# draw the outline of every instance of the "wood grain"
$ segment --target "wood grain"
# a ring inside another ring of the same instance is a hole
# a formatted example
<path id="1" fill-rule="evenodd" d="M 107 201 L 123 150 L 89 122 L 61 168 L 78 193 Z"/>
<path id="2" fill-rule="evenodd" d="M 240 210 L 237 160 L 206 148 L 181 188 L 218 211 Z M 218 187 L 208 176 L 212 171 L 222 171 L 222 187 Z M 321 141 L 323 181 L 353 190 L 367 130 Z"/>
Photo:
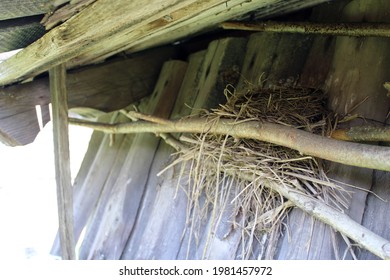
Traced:
<path id="1" fill-rule="evenodd" d="M 138 212 L 148 178 L 149 172 L 159 141 L 154 135 L 136 135 L 133 139 L 130 147 L 123 154 L 125 157 L 121 166 L 114 170 L 118 171 L 117 176 L 110 176 L 106 182 L 99 198 L 99 202 L 91 217 L 91 221 L 86 230 L 85 237 L 80 249 L 80 258 L 85 259 L 119 259 L 122 253 L 135 222 L 137 212 Z M 168 117 L 174 104 L 178 92 L 187 67 L 187 63 L 180 61 L 170 61 L 165 63 L 154 91 L 149 100 L 146 112 L 164 117 Z"/>
<path id="2" fill-rule="evenodd" d="M 30 18 L 25 18 L 9 20 L 5 21 L 0 21 L 0 52 L 6 52 L 26 47 L 44 35 L 45 31 L 43 26 L 39 22 L 41 17 L 28 17 Z"/>
<path id="3" fill-rule="evenodd" d="M 25 17 L 44 14 L 50 11 L 50 6 L 46 4 L 48 4 L 49 0 L 2 0 L 0 6 L 0 21 L 9 19 Z"/>
<path id="4" fill-rule="evenodd" d="M 157 78 L 162 66 L 165 61 L 176 56 L 174 48 L 167 47 L 144 52 L 130 58 L 115 60 L 101 64 L 69 72 L 67 76 L 68 102 L 69 108 L 90 108 L 105 112 L 111 112 L 125 107 L 152 93 Z M 0 88 L 0 128 L 4 136 L 2 142 L 12 146 L 30 144 L 39 132 L 38 122 L 35 109 L 36 104 L 45 108 L 50 102 L 49 78 L 40 78 L 31 82 Z M 23 121 L 17 116 L 27 116 Z M 47 118 L 42 124 L 47 124 Z"/>
<path id="5" fill-rule="evenodd" d="M 50 87 L 52 98 L 53 126 L 54 149 L 56 181 L 57 185 L 57 198 L 58 208 L 59 228 L 62 260 L 73 260 L 76 258 L 75 251 L 73 216 L 73 190 L 71 181 L 68 124 L 67 90 L 66 89 L 66 71 L 63 64 L 50 69 Z"/>
<path id="6" fill-rule="evenodd" d="M 163 2 L 156 0 L 145 1 L 141 8 L 137 2 L 130 2 L 123 0 L 112 1 L 106 0 L 98 0 L 59 26 L 53 29 L 40 39 L 18 54 L 0 65 L 0 85 L 5 85 L 42 73 L 52 66 L 61 63 L 71 60 L 70 65 L 82 65 L 88 62 L 102 60 L 107 57 L 143 42 L 144 46 L 136 48 L 138 50 L 179 40 L 195 33 L 236 16 L 261 8 L 270 12 L 269 7 L 279 7 L 281 11 L 291 10 L 303 4 L 297 5 L 295 1 L 283 1 L 277 0 L 257 1 L 237 0 L 227 2 L 219 0 L 198 1 L 190 0 L 181 1 L 177 0 L 171 0 Z M 303 5 L 308 6 L 324 2 L 319 0 L 306 0 Z"/>

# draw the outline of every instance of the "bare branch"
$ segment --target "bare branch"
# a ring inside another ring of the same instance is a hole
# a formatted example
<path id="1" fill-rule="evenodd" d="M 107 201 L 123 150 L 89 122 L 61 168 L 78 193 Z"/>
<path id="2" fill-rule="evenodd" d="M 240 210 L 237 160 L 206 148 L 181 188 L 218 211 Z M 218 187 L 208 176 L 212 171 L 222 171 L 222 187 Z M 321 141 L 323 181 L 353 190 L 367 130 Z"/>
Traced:
<path id="1" fill-rule="evenodd" d="M 256 121 L 251 121 L 236 123 L 229 119 L 222 118 L 211 121 L 209 119 L 197 118 L 189 118 L 173 121 L 160 121 L 156 123 L 141 121 L 126 123 L 113 124 L 99 123 L 70 119 L 70 123 L 76 125 L 83 126 L 108 133 L 194 133 L 203 133 L 207 132 L 215 134 L 228 135 L 237 138 L 241 138 L 252 139 L 271 143 L 290 148 L 296 150 L 305 155 L 308 155 L 323 159 L 348 165 L 388 171 L 390 171 L 390 148 L 372 145 L 346 142 L 320 136 L 301 130 L 281 125 L 271 123 Z"/>
<path id="2" fill-rule="evenodd" d="M 240 30 L 262 32 L 291 33 L 314 34 L 323 35 L 342 36 L 365 37 L 390 37 L 390 24 L 384 23 L 324 23 L 302 22 L 279 22 L 267 21 L 269 22 L 251 23 L 229 22 L 222 23 L 221 26 L 223 29 Z"/>

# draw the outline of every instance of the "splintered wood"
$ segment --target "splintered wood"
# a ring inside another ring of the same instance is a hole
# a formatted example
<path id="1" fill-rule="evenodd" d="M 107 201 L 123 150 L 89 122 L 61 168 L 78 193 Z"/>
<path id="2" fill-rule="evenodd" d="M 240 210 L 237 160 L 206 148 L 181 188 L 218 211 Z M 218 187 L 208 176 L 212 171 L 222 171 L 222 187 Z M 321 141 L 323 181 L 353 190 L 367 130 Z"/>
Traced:
<path id="1" fill-rule="evenodd" d="M 184 0 L 171 0 L 167 1 L 155 0 L 144 1 L 141 7 L 138 2 L 122 0 L 113 1 L 109 0 L 100 0 L 92 3 L 62 24 L 53 29 L 14 57 L 0 64 L 0 85 L 10 84 L 39 74 L 49 69 L 55 63 L 66 63 L 71 67 L 82 65 L 103 60 L 108 57 L 125 50 L 137 51 L 155 46 L 174 42 L 205 30 L 215 29 L 219 23 L 247 13 L 257 9 L 265 9 L 267 16 L 274 15 L 287 10 L 291 10 L 324 2 L 326 0 L 306 0 L 298 5 L 292 1 L 271 0 L 263 1 L 254 1 L 240 0 L 230 1 L 214 0 L 206 1 Z M 271 5 L 273 9 L 269 9 Z"/>

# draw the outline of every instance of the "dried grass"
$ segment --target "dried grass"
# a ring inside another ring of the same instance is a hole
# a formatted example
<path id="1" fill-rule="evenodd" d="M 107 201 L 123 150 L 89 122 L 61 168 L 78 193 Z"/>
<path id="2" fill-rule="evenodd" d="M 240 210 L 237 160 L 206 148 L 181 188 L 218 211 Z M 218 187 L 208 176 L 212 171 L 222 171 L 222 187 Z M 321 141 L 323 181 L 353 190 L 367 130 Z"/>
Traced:
<path id="1" fill-rule="evenodd" d="M 345 208 L 345 192 L 329 180 L 321 160 L 308 156 L 304 156 L 294 150 L 268 143 L 245 139 L 235 139 L 229 136 L 206 134 L 180 138 L 191 147 L 180 152 L 175 164 L 182 163 L 181 182 L 185 176 L 189 180 L 184 184 L 189 200 L 187 212 L 188 233 L 191 238 L 188 244 L 190 250 L 193 243 L 197 246 L 202 242 L 204 246 L 203 259 L 211 257 L 214 238 L 224 239 L 233 238 L 234 232 L 241 232 L 238 258 L 246 259 L 255 258 L 272 259 L 284 220 L 292 204 L 277 193 L 265 187 L 264 180 L 271 180 L 283 185 L 294 186 L 296 190 L 340 209 Z M 266 121 L 293 127 L 322 135 L 328 135 L 332 128 L 331 115 L 325 108 L 326 99 L 322 91 L 302 88 L 251 88 L 238 92 L 230 85 L 225 91 L 227 103 L 210 112 L 202 114 L 211 122 L 223 118 L 231 118 L 233 122 L 244 122 L 250 120 Z M 239 173 L 251 174 L 252 181 L 248 181 L 240 178 Z M 204 230 L 208 231 L 207 240 L 200 240 Z M 228 225 L 222 221 L 227 218 L 230 222 Z"/>

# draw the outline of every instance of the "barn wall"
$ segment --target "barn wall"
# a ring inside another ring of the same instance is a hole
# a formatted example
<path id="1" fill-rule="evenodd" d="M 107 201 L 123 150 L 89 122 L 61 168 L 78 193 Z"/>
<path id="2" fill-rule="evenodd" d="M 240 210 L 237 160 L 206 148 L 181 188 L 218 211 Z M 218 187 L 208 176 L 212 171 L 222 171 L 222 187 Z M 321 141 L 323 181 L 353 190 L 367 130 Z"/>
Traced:
<path id="1" fill-rule="evenodd" d="M 170 169 L 158 178 L 157 173 L 170 162 L 172 149 L 152 135 L 132 136 L 117 136 L 110 146 L 110 136 L 95 132 L 75 185 L 76 237 L 85 231 L 85 238 L 81 244 L 80 257 L 87 259 L 198 259 L 206 256 L 212 259 L 241 259 L 239 230 L 231 232 L 228 222 L 223 223 L 217 235 L 208 245 L 209 251 L 204 255 L 210 225 L 207 221 L 202 226 L 196 240 L 190 238 L 186 222 L 187 198 L 182 189 L 176 189 L 178 169 Z M 329 108 L 342 115 L 358 113 L 365 118 L 381 122 L 385 121 L 389 110 L 390 102 L 382 85 L 390 76 L 390 40 L 377 38 L 358 38 L 259 33 L 243 38 L 228 38 L 212 42 L 206 50 L 191 55 L 186 63 L 186 70 L 181 82 L 176 81 L 177 90 L 170 117 L 176 117 L 190 114 L 189 107 L 199 108 L 214 107 L 223 101 L 223 89 L 227 82 L 243 87 L 243 80 L 237 80 L 241 76 L 228 75 L 238 70 L 247 81 L 257 85 L 260 77 L 269 85 L 299 85 L 323 89 L 329 94 Z M 348 249 L 344 239 L 327 226 L 313 219 L 297 208 L 290 213 L 284 235 L 280 238 L 277 251 L 266 256 L 278 259 L 329 259 L 348 258 L 372 259 L 376 257 L 363 250 L 355 250 L 352 255 Z M 355 0 L 343 1 L 318 7 L 312 12 L 312 19 L 320 21 L 387 21 L 386 12 L 390 7 L 388 1 L 372 1 Z M 385 238 L 390 239 L 390 223 L 384 214 L 389 212 L 389 204 L 379 200 L 371 194 L 355 189 L 349 203 L 348 214 L 354 219 Z M 388 172 L 381 172 L 329 163 L 330 176 L 345 183 L 353 184 L 365 190 L 374 191 L 385 199 L 390 200 Z M 149 112 L 150 108 L 164 91 L 161 85 L 170 80 L 169 70 L 161 72 L 154 99 L 144 100 L 139 107 Z M 254 243 L 251 258 L 264 258 L 262 244 Z M 124 116 L 113 114 L 104 117 L 107 122 L 124 121 Z M 58 255 L 58 243 L 52 249 Z M 233 76 L 231 81 L 224 78 Z"/>

